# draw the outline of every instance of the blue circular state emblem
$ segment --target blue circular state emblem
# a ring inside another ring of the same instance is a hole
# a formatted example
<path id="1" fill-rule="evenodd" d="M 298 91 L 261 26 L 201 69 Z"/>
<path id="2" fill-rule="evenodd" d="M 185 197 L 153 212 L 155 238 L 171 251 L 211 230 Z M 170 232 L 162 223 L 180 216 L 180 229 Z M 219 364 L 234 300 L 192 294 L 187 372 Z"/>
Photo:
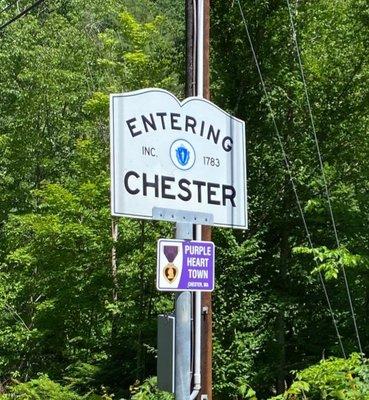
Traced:
<path id="1" fill-rule="evenodd" d="M 176 167 L 182 170 L 187 170 L 191 168 L 194 164 L 196 158 L 195 156 L 195 152 L 193 147 L 190 143 L 185 140 L 180 139 L 172 143 L 170 150 L 170 155 L 172 161 Z"/>

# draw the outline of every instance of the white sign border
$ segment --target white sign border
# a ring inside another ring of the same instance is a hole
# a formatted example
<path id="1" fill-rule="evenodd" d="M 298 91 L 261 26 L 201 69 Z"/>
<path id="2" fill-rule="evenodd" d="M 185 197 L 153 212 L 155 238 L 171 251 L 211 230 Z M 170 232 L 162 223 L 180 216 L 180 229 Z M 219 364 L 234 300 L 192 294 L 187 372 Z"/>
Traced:
<path id="1" fill-rule="evenodd" d="M 172 93 L 166 90 L 158 88 L 147 88 L 125 93 L 110 94 L 110 166 L 111 188 L 111 216 L 133 218 L 149 220 L 153 220 L 152 215 L 122 213 L 116 212 L 114 208 L 116 201 L 115 202 L 116 195 L 114 181 L 115 183 L 114 176 L 115 167 L 114 156 L 114 145 L 115 141 L 114 132 L 114 106 L 113 104 L 114 98 L 123 97 L 131 97 L 150 92 L 161 92 L 170 95 L 179 105 L 182 108 L 188 103 L 192 101 L 203 101 L 216 108 L 228 117 L 242 124 L 242 145 L 246 153 L 246 133 L 245 122 L 233 116 L 222 109 L 215 104 L 208 100 L 200 97 L 192 96 L 181 101 Z M 236 225 L 213 223 L 210 225 L 226 228 L 241 229 L 243 230 L 248 229 L 248 202 L 247 181 L 246 154 L 245 154 L 243 158 L 244 191 L 246 204 L 245 203 L 244 225 Z"/>

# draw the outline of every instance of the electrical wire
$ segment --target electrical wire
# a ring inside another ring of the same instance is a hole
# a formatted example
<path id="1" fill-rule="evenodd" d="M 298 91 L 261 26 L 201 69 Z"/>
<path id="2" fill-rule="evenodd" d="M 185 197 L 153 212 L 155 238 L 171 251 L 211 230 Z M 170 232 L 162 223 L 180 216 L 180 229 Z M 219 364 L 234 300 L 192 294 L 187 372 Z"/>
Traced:
<path id="1" fill-rule="evenodd" d="M 329 211 L 337 247 L 338 249 L 340 246 L 340 241 L 338 236 L 337 229 L 332 206 L 330 193 L 327 182 L 319 143 L 317 136 L 314 117 L 313 114 L 304 71 L 300 49 L 298 42 L 296 28 L 293 19 L 291 6 L 289 0 L 286 0 L 288 7 L 289 14 L 292 31 L 292 34 L 295 46 L 305 94 L 313 135 L 318 156 L 321 173 L 323 180 Z M 362 356 L 363 352 L 359 332 L 358 330 L 356 317 L 349 286 L 345 269 L 343 265 L 341 265 L 350 308 L 360 353 Z"/>
<path id="2" fill-rule="evenodd" d="M 247 36 L 251 49 L 253 57 L 261 83 L 267 105 L 277 137 L 277 138 L 288 174 L 290 179 L 300 214 L 304 227 L 310 248 L 314 249 L 311 236 L 297 191 L 297 189 L 288 158 L 284 146 L 280 132 L 276 122 L 273 109 L 271 105 L 270 99 L 262 73 L 249 30 L 240 1 L 238 0 L 237 1 Z M 346 358 L 346 353 L 342 341 L 341 336 L 329 297 L 327 289 L 321 272 L 319 270 L 319 276 L 332 320 L 338 340 L 344 358 Z M 317 267 L 319 263 L 315 260 Z"/>
<path id="3" fill-rule="evenodd" d="M 2 13 L 6 11 L 12 7 L 13 6 L 17 4 L 19 0 L 16 0 L 12 2 L 6 6 L 1 10 L 0 9 L 0 13 Z"/>
<path id="4" fill-rule="evenodd" d="M 32 10 L 38 6 L 46 0 L 37 0 L 37 1 L 28 7 L 26 8 L 14 17 L 9 20 L 0 26 L 0 32 L 5 29 L 5 28 L 19 19 L 23 16 L 27 14 Z"/>

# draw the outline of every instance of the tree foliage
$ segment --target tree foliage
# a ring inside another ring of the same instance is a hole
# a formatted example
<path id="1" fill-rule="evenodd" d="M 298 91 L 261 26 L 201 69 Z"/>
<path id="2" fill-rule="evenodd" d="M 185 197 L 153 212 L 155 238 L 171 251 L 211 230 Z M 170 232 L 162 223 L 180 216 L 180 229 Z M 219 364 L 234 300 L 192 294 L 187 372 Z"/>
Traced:
<path id="1" fill-rule="evenodd" d="M 51 0 L 4 29 L 0 36 L 0 297 L 0 370 L 2 398 L 36 399 L 123 398 L 143 399 L 166 398 L 155 386 L 156 344 L 156 315 L 173 309 L 173 297 L 157 293 L 155 286 L 156 239 L 172 235 L 170 224 L 123 219 L 112 221 L 109 208 L 109 94 L 154 86 L 168 89 L 182 99 L 184 90 L 184 0 L 67 1 Z M 285 0 L 240 0 L 260 64 L 275 117 L 289 161 L 314 247 L 310 248 L 282 156 L 236 2 L 213 0 L 211 15 L 211 90 L 213 102 L 246 121 L 247 141 L 250 231 L 212 230 L 217 249 L 217 276 L 214 300 L 214 390 L 218 399 L 265 399 L 278 394 L 280 399 L 367 398 L 367 370 L 357 355 L 341 360 L 340 346 L 317 274 L 323 274 L 347 355 L 359 350 L 341 272 L 346 269 L 364 351 L 369 347 L 367 307 L 369 303 L 368 244 L 368 87 L 368 12 L 366 0 L 308 0 L 291 2 L 315 123 L 340 243 L 336 245 L 309 117 Z M 5 22 L 30 1 L 2 10 L 10 3 L 0 0 L 0 21 Z M 112 239 L 112 226 L 118 225 L 119 237 Z M 115 253 L 118 265 L 111 263 Z"/>
<path id="2" fill-rule="evenodd" d="M 272 393 L 282 393 L 292 380 L 291 370 L 301 369 L 321 359 L 324 354 L 342 356 L 323 290 L 316 272 L 320 271 L 330 280 L 325 282 L 346 353 L 359 350 L 341 269 L 346 269 L 362 343 L 367 350 L 367 317 L 365 309 L 368 297 L 368 278 L 366 265 L 368 232 L 366 228 L 368 193 L 367 187 L 368 175 L 367 160 L 359 161 L 367 151 L 367 67 L 367 11 L 364 1 L 290 1 L 295 22 L 315 124 L 337 229 L 341 245 L 337 248 L 309 115 L 292 33 L 286 1 L 240 1 L 259 62 L 276 122 L 280 132 L 314 248 L 310 248 L 277 138 L 237 4 L 214 0 L 212 4 L 212 99 L 219 105 L 246 121 L 247 131 L 250 231 L 235 235 L 237 245 L 243 248 L 256 241 L 258 252 L 251 257 L 249 265 L 245 268 L 246 257 L 236 261 L 234 267 L 237 273 L 221 275 L 235 262 L 230 258 L 222 262 L 215 301 L 216 373 L 215 388 L 218 398 L 240 398 L 239 387 L 244 378 L 257 392 L 259 397 L 266 398 Z M 236 303 L 231 302 L 233 288 L 239 297 Z M 222 324 L 217 320 L 219 309 L 223 312 Z M 237 323 L 233 317 L 237 313 Z"/>
<path id="3" fill-rule="evenodd" d="M 359 354 L 353 353 L 349 359 L 335 358 L 324 360 L 302 371 L 295 373 L 296 379 L 285 393 L 272 399 L 277 400 L 289 400 L 287 399 L 297 400 L 334 399 L 338 400 L 345 399 L 350 400 L 369 399 L 369 388 L 367 382 L 369 369 L 366 360 L 362 360 Z"/>

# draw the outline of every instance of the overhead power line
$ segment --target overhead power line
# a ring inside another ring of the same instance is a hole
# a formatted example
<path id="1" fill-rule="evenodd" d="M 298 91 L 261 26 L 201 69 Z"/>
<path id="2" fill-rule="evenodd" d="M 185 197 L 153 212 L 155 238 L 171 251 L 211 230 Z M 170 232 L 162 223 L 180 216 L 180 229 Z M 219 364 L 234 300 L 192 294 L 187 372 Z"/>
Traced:
<path id="1" fill-rule="evenodd" d="M 261 83 L 267 106 L 272 119 L 272 121 L 274 128 L 284 161 L 288 175 L 289 175 L 298 208 L 304 227 L 310 248 L 314 249 L 310 233 L 298 194 L 297 189 L 288 158 L 284 146 L 280 132 L 275 118 L 273 109 L 271 105 L 270 99 L 262 73 L 252 40 L 244 14 L 240 1 L 241 0 L 237 0 L 241 15 L 245 28 L 247 36 L 251 49 L 253 57 Z M 329 297 L 327 289 L 322 275 L 320 270 L 318 270 L 320 282 L 321 282 L 329 310 L 343 357 L 346 358 L 346 355 L 337 323 Z M 315 260 L 317 267 L 319 263 Z"/>
<path id="2" fill-rule="evenodd" d="M 286 0 L 288 7 L 289 14 L 292 31 L 292 34 L 295 46 L 302 79 L 306 99 L 308 108 L 313 135 L 318 156 L 321 173 L 323 180 L 329 211 L 337 247 L 338 249 L 340 246 L 340 241 L 338 236 L 337 229 L 332 206 L 330 193 L 327 182 L 319 143 L 317 136 L 314 117 L 313 114 L 309 95 L 306 80 L 300 49 L 298 42 L 296 29 L 292 14 L 291 4 L 289 0 Z M 351 313 L 359 348 L 360 354 L 363 354 L 361 342 L 355 313 L 351 295 L 345 268 L 342 264 L 342 271 Z"/>
<path id="3" fill-rule="evenodd" d="M 5 28 L 19 19 L 30 12 L 31 11 L 45 1 L 46 0 L 37 0 L 37 1 L 28 7 L 26 8 L 14 17 L 9 20 L 0 26 L 0 32 L 5 29 Z"/>
<path id="4" fill-rule="evenodd" d="M 6 11 L 18 3 L 19 0 L 16 0 L 12 2 L 6 6 L 1 10 L 0 9 L 0 13 L 2 13 Z"/>

